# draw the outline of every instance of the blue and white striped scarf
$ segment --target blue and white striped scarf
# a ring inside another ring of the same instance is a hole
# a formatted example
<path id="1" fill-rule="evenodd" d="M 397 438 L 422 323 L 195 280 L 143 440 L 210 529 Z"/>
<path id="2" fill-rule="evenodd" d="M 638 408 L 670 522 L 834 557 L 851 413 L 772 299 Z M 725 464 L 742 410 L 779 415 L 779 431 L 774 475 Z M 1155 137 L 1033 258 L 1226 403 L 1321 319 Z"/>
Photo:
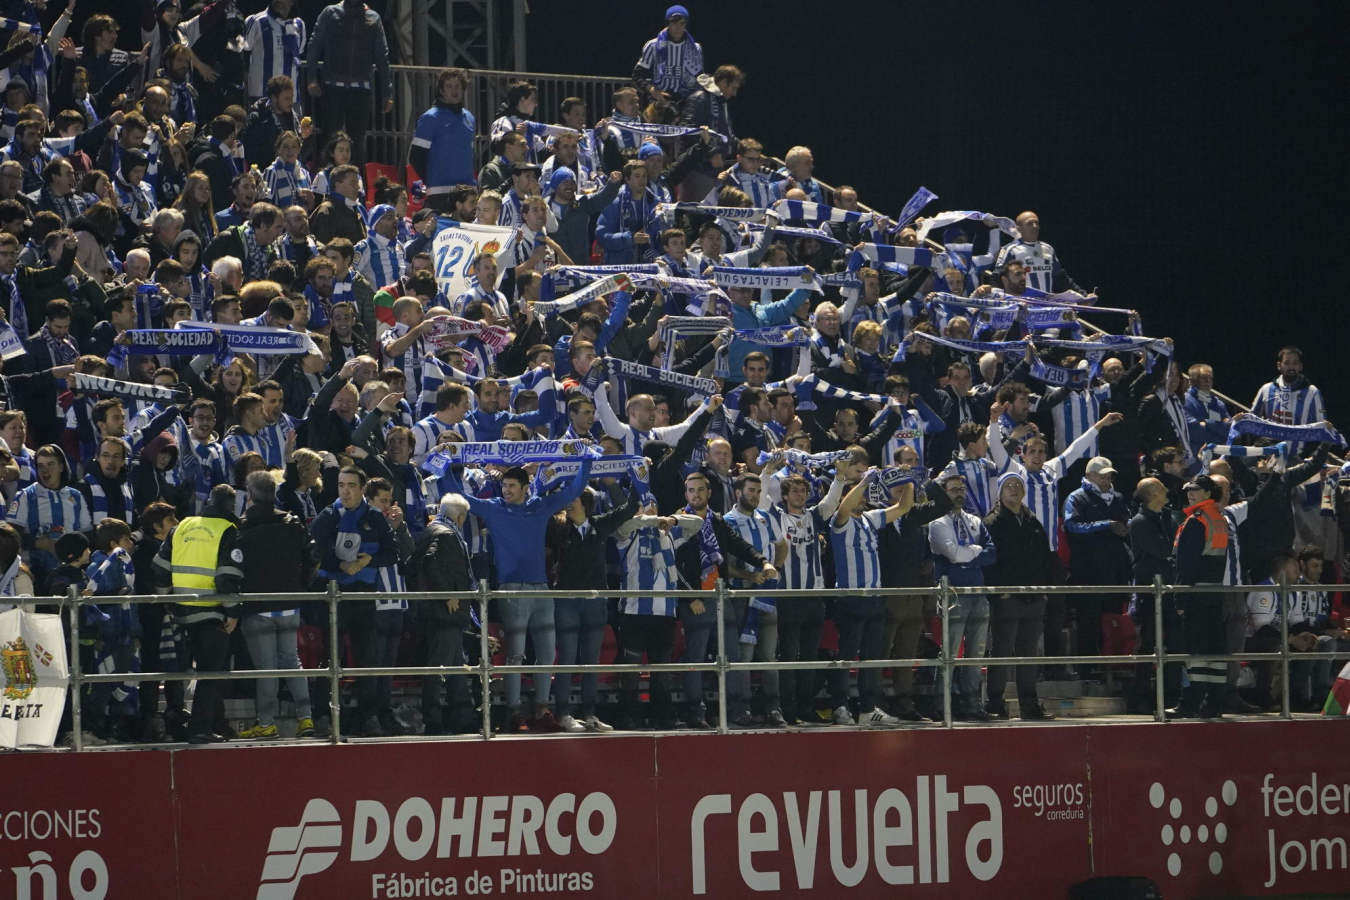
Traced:
<path id="1" fill-rule="evenodd" d="M 752 329 L 739 329 L 734 332 L 737 339 L 761 345 L 774 347 L 807 346 L 810 342 L 810 330 L 804 325 L 778 325 Z"/>
<path id="2" fill-rule="evenodd" d="M 701 136 L 703 132 L 701 127 L 691 127 L 655 124 L 638 121 L 623 120 L 616 117 L 611 119 L 609 127 L 636 134 L 640 136 L 658 138 L 673 138 L 689 136 Z M 727 136 L 716 132 L 709 132 L 715 137 L 724 142 L 728 140 Z"/>
<path id="3" fill-rule="evenodd" d="M 691 392 L 705 396 L 709 396 L 717 392 L 716 382 L 710 379 L 645 365 L 619 358 L 607 357 L 605 361 L 605 369 L 627 378 L 631 378 Z"/>
<path id="4" fill-rule="evenodd" d="M 877 264 L 897 264 L 907 266 L 918 265 L 928 267 L 933 267 L 940 254 L 933 250 L 925 247 L 908 247 L 884 244 L 864 243 L 860 248 L 850 253 L 847 262 L 847 270 L 856 271 L 868 263 Z"/>
<path id="5" fill-rule="evenodd" d="M 94 473 L 87 473 L 84 479 L 89 488 L 91 501 L 92 522 L 96 524 L 109 516 L 109 503 L 104 487 Z M 132 488 L 127 479 L 123 478 L 119 486 L 124 505 L 124 520 L 130 523 L 135 516 L 136 510 Z"/>
<path id="6" fill-rule="evenodd" d="M 818 375 L 813 374 L 805 377 L 797 384 L 796 391 L 799 399 L 807 399 L 813 393 L 836 400 L 851 402 L 870 402 L 888 406 L 890 400 L 889 396 L 882 394 L 874 394 L 858 392 L 846 389 L 822 380 Z"/>
<path id="7" fill-rule="evenodd" d="M 650 474 L 648 459 L 639 455 L 604 456 L 593 460 L 590 472 L 591 477 L 621 477 L 631 479 L 631 486 L 641 498 L 650 494 L 649 479 Z M 582 463 L 575 461 L 563 461 L 540 466 L 532 483 L 534 493 L 541 496 L 556 485 L 575 476 Z"/>
<path id="8" fill-rule="evenodd" d="M 789 222 L 806 222 L 816 225 L 827 223 L 841 224 L 861 222 L 871 218 L 871 214 L 860 211 L 844 209 L 810 201 L 779 199 L 771 209 L 781 220 Z"/>
<path id="9" fill-rule="evenodd" d="M 1277 457 L 1277 470 L 1282 471 L 1289 452 L 1290 445 L 1286 440 L 1277 443 L 1263 446 L 1256 446 L 1229 444 L 1225 445 L 1210 443 L 1204 444 L 1199 450 L 1197 457 L 1206 465 L 1215 457 L 1234 457 L 1248 459 L 1272 456 Z"/>
<path id="10" fill-rule="evenodd" d="M 1299 426 L 1283 425 L 1252 415 L 1248 415 L 1238 419 L 1234 419 L 1230 425 L 1228 442 L 1233 443 L 1241 436 L 1249 435 L 1294 443 L 1311 442 L 1323 442 L 1343 447 L 1347 445 L 1341 433 L 1327 423 L 1319 423 Z"/>
<path id="11" fill-rule="evenodd" d="M 576 309 L 617 290 L 629 293 L 633 290 L 633 283 L 625 273 L 620 272 L 603 277 L 579 290 L 555 300 L 539 300 L 533 302 L 535 312 L 550 316 Z"/>
<path id="12" fill-rule="evenodd" d="M 599 458 L 599 449 L 588 441 L 578 440 L 519 441 L 466 442 L 443 445 L 428 455 L 422 465 L 423 470 L 438 476 L 442 475 L 453 465 L 473 464 L 481 465 L 521 466 L 533 463 L 552 463 L 578 460 L 586 457 Z"/>
<path id="13" fill-rule="evenodd" d="M 771 460 L 775 454 L 783 456 L 789 466 L 799 469 L 828 469 L 840 461 L 851 457 L 852 452 L 847 450 L 827 451 L 816 453 L 808 453 L 804 451 L 793 449 L 780 449 L 773 452 L 767 452 L 761 451 L 757 459 L 757 463 L 762 466 Z"/>

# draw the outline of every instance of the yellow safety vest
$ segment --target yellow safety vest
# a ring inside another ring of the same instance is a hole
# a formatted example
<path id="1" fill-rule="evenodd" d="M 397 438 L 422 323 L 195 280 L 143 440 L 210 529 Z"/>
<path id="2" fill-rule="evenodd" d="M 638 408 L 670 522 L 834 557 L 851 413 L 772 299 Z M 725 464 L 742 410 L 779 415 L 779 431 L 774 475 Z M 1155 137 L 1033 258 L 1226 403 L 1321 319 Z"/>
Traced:
<path id="1" fill-rule="evenodd" d="M 174 593 L 197 594 L 216 592 L 215 578 L 218 563 L 220 542 L 227 531 L 236 526 L 227 519 L 193 516 L 183 519 L 173 533 L 171 548 L 172 587 Z M 192 601 L 180 601 L 183 605 L 204 606 L 208 607 L 222 605 L 216 600 L 196 600 Z"/>

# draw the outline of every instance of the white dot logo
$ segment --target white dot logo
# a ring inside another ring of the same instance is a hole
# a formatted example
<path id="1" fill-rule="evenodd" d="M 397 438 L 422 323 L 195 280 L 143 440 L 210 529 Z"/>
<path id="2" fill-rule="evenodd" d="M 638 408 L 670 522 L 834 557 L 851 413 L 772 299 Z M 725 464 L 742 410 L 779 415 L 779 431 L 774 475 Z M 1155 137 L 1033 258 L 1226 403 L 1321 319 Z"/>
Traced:
<path id="1" fill-rule="evenodd" d="M 1166 867 L 1169 874 L 1175 878 L 1181 874 L 1183 863 L 1182 852 L 1194 843 L 1197 848 L 1204 851 L 1209 872 L 1217 876 L 1223 871 L 1223 856 L 1219 849 L 1207 846 L 1213 840 L 1213 844 L 1224 845 L 1228 838 L 1228 825 L 1221 821 L 1215 821 L 1224 807 L 1233 807 L 1237 801 L 1237 785 L 1230 779 L 1223 783 L 1217 797 L 1213 795 L 1206 797 L 1203 806 L 1205 820 L 1193 826 L 1181 821 L 1185 808 L 1180 796 L 1170 796 L 1161 782 L 1153 782 L 1148 789 L 1148 803 L 1156 810 L 1165 810 L 1169 820 L 1162 825 L 1159 833 L 1162 846 L 1170 849 L 1166 858 Z"/>

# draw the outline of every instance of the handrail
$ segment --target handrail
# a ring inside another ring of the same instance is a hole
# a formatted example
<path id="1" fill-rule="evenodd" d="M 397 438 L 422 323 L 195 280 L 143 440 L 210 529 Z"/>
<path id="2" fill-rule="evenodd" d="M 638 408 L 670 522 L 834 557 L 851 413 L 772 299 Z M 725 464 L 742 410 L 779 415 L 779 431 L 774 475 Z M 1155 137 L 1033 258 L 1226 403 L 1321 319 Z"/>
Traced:
<path id="1" fill-rule="evenodd" d="M 714 599 L 716 611 L 717 654 L 714 661 L 655 663 L 493 665 L 487 627 L 480 628 L 480 660 L 477 665 L 348 667 L 341 664 L 337 609 L 340 602 L 389 599 L 477 601 L 481 623 L 489 622 L 489 603 L 496 598 L 614 598 L 651 596 L 651 591 L 540 590 L 511 592 L 491 591 L 484 582 L 477 591 L 415 591 L 345 594 L 331 581 L 326 592 L 237 595 L 239 603 L 322 602 L 328 606 L 330 743 L 341 743 L 341 678 L 388 677 L 478 676 L 481 684 L 482 739 L 491 739 L 491 679 L 495 676 L 563 673 L 654 674 L 713 672 L 717 677 L 719 733 L 727 733 L 727 678 L 729 672 L 866 670 L 905 667 L 942 670 L 943 726 L 953 726 L 953 674 L 962 667 L 1045 665 L 1151 666 L 1155 674 L 1155 721 L 1164 721 L 1163 669 L 1165 665 L 1194 662 L 1280 662 L 1282 675 L 1280 716 L 1291 719 L 1289 671 L 1291 660 L 1287 616 L 1280 616 L 1281 645 L 1279 651 L 1224 654 L 1168 653 L 1161 604 L 1165 594 L 1230 592 L 1259 586 L 1245 585 L 1167 585 L 1158 576 L 1152 585 L 1110 585 L 954 586 L 945 579 L 932 587 L 880 588 L 868 592 L 875 597 L 937 597 L 943 645 L 937 658 L 730 662 L 723 617 L 728 600 L 764 596 L 765 590 L 730 589 L 721 580 L 712 590 L 673 590 L 660 593 L 669 597 Z M 951 611 L 960 596 L 1044 595 L 1062 593 L 1153 594 L 1155 646 L 1149 653 L 1095 656 L 959 657 L 948 639 Z M 81 671 L 78 610 L 87 605 L 175 603 L 198 594 L 83 597 L 72 590 L 66 597 L 18 598 L 25 606 L 59 604 L 70 616 L 70 648 L 71 714 L 74 750 L 82 748 L 82 687 L 87 684 L 134 681 L 247 680 L 313 676 L 319 669 L 275 669 L 217 672 L 180 671 L 86 674 Z M 857 596 L 855 590 L 837 588 L 816 590 L 769 590 L 779 600 Z M 1287 609 L 1288 580 L 1273 586 L 1281 596 L 1281 609 Z M 1308 590 L 1337 591 L 1344 585 L 1306 585 Z"/>

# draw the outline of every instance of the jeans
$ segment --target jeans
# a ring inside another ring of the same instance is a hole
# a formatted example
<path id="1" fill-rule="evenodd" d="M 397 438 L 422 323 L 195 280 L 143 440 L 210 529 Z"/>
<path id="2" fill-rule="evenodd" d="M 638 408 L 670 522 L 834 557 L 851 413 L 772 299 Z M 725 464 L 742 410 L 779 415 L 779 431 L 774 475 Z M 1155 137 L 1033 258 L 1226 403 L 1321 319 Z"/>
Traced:
<path id="1" fill-rule="evenodd" d="M 780 660 L 786 661 L 813 661 L 818 658 L 824 619 L 824 601 L 810 598 L 783 598 L 778 600 L 778 631 Z M 782 709 L 787 713 L 802 715 L 810 712 L 816 690 L 818 671 L 800 670 L 788 670 L 779 673 Z"/>
<path id="2" fill-rule="evenodd" d="M 757 609 L 756 643 L 742 641 L 743 626 L 750 612 L 748 599 L 737 599 L 732 602 L 738 613 L 735 629 L 735 644 L 728 640 L 727 648 L 730 661 L 750 662 L 775 660 L 777 655 L 779 614 L 776 608 L 772 610 Z M 751 697 L 751 672 L 730 671 L 727 678 L 729 715 L 734 717 L 749 712 Z M 776 709 L 779 705 L 779 674 L 777 670 L 761 670 L 761 689 L 766 710 Z"/>
<path id="3" fill-rule="evenodd" d="M 276 617 L 263 614 L 248 615 L 242 619 L 241 626 L 254 667 L 258 669 L 293 669 L 303 673 L 298 657 L 297 635 L 299 624 L 299 613 Z M 255 681 L 256 718 L 259 725 L 273 725 L 277 714 L 279 678 L 264 678 Z M 307 681 L 303 675 L 286 678 L 287 687 L 295 704 L 295 714 L 298 719 L 311 718 L 311 711 Z"/>
<path id="4" fill-rule="evenodd" d="M 556 600 L 555 617 L 559 665 L 583 664 L 590 665 L 598 663 L 607 619 L 607 599 L 568 598 Z M 562 672 L 556 676 L 556 708 L 559 718 L 571 713 L 571 689 L 576 673 Z M 581 711 L 583 716 L 594 715 L 597 699 L 599 677 L 597 673 L 586 673 L 581 676 Z"/>
<path id="5" fill-rule="evenodd" d="M 879 598 L 851 596 L 836 601 L 834 613 L 839 635 L 839 656 L 841 660 L 869 660 L 880 659 L 885 651 L 885 607 Z M 881 705 L 881 671 L 876 668 L 858 669 L 859 707 L 865 714 Z M 847 706 L 849 670 L 840 668 L 830 671 L 830 690 L 834 707 Z"/>
<path id="6" fill-rule="evenodd" d="M 704 608 L 702 613 L 694 613 L 691 602 L 680 601 L 678 609 L 678 618 L 684 632 L 685 646 L 681 662 L 688 663 L 702 663 L 706 661 L 716 622 L 716 603 L 710 594 L 708 599 L 702 601 Z M 683 690 L 687 709 L 692 713 L 700 713 L 704 708 L 703 672 L 688 672 L 683 675 Z M 733 652 L 739 635 L 732 635 L 727 646 L 729 654 Z"/>
<path id="7" fill-rule="evenodd" d="M 998 657 L 1027 657 L 1037 655 L 1038 644 L 1042 637 L 1046 603 L 1046 596 L 1022 595 L 996 595 L 989 602 L 991 609 L 991 655 Z M 1024 707 L 1038 702 L 1037 685 L 1039 666 L 1023 664 L 1015 667 L 991 666 L 988 672 L 988 697 L 990 704 L 1000 707 L 1004 706 L 1004 692 L 1009 677 L 1015 677 L 1019 702 Z"/>
<path id="8" fill-rule="evenodd" d="M 422 710 L 428 733 L 450 733 L 468 729 L 473 725 L 473 706 L 469 694 L 469 677 L 462 675 L 438 676 L 432 675 L 423 680 Z M 427 666 L 456 666 L 465 664 L 463 627 L 444 621 L 434 621 L 426 630 L 427 652 Z"/>
<path id="9" fill-rule="evenodd" d="M 948 637 L 951 651 L 954 658 L 964 639 L 964 657 L 969 659 L 986 657 L 990 623 L 990 605 L 987 597 L 978 595 L 961 595 L 949 613 Z M 961 696 L 953 699 L 953 708 L 971 712 L 981 708 L 981 672 L 978 666 L 955 666 L 954 685 Z"/>
<path id="10" fill-rule="evenodd" d="M 376 611 L 371 601 L 361 613 L 354 633 L 357 667 L 387 667 L 395 665 L 401 640 L 404 615 L 402 611 L 394 610 Z M 372 676 L 359 678 L 356 685 L 359 714 L 363 722 L 371 717 L 380 718 L 391 714 L 391 698 L 392 676 Z"/>
<path id="11" fill-rule="evenodd" d="M 527 631 L 533 647 L 535 664 L 552 665 L 556 654 L 555 602 L 552 598 L 523 599 L 507 597 L 503 600 L 501 610 L 502 623 L 505 631 L 505 665 L 520 665 L 524 663 Z M 534 700 L 537 711 L 541 712 L 549 704 L 552 677 L 550 672 L 533 675 Z M 521 675 L 504 675 L 506 702 L 511 709 L 517 709 L 521 702 Z M 499 586 L 502 591 L 548 590 L 547 584 L 504 583 Z"/>

